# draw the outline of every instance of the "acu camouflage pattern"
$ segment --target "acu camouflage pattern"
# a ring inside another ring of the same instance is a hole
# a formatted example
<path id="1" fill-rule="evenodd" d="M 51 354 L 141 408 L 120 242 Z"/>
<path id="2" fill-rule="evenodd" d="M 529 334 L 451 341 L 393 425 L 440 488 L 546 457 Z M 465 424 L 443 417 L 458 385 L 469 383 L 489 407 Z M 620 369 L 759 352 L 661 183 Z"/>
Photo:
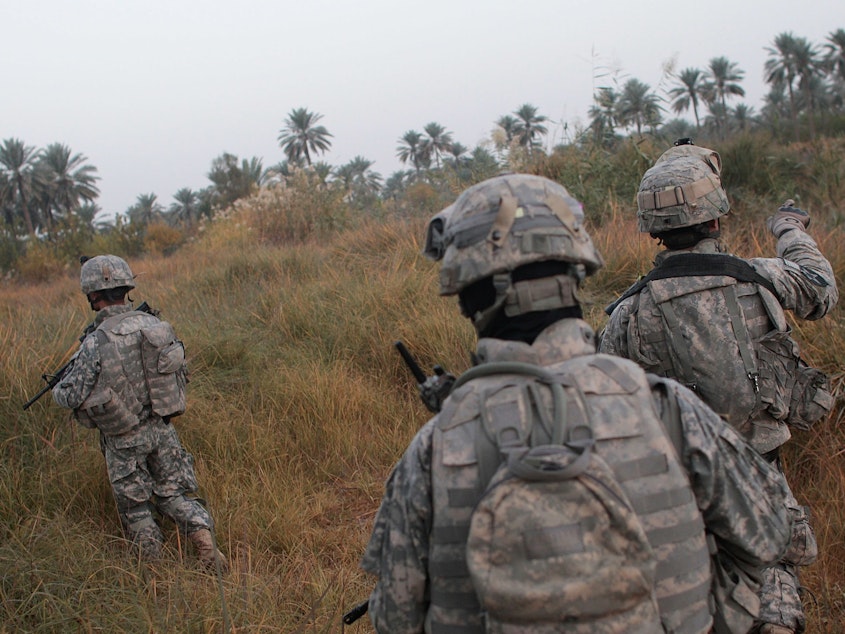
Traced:
<path id="1" fill-rule="evenodd" d="M 476 281 L 510 271 L 533 262 L 555 260 L 573 263 L 581 267 L 583 274 L 590 275 L 604 265 L 583 225 L 584 214 L 581 206 L 562 185 L 543 177 L 523 174 L 508 174 L 489 179 L 465 190 L 449 208 L 434 218 L 429 225 L 425 252 L 433 257 L 443 256 L 440 274 L 440 295 L 454 295 Z"/>
<path id="2" fill-rule="evenodd" d="M 101 255 L 86 260 L 82 265 L 80 273 L 80 282 L 83 293 L 87 295 L 92 292 L 121 287 L 135 288 L 134 277 L 127 262 L 121 258 L 113 255 Z"/>
<path id="3" fill-rule="evenodd" d="M 601 337 L 600 351 L 633 360 L 646 370 L 694 386 L 700 397 L 735 428 L 761 453 L 768 453 L 783 444 L 791 435 L 786 422 L 793 399 L 798 353 L 784 310 L 791 310 L 799 319 L 820 319 L 838 302 L 838 291 L 830 263 L 819 251 L 813 239 L 802 231 L 794 230 L 783 234 L 777 245 L 778 258 L 755 258 L 748 261 L 761 276 L 771 281 L 777 292 L 777 297 L 758 284 L 737 281 L 730 277 L 707 275 L 651 281 L 637 296 L 626 299 L 613 311 Z M 755 384 L 748 376 L 739 340 L 734 331 L 726 301 L 726 292 L 736 293 L 759 372 L 759 394 L 754 391 Z M 690 250 L 696 253 L 718 253 L 722 248 L 716 240 L 706 239 Z M 678 333 L 670 332 L 666 319 L 666 307 L 671 308 L 681 326 Z M 683 341 L 682 358 L 671 344 L 673 334 Z M 673 251 L 663 251 L 657 259 L 672 257 Z"/>
<path id="4" fill-rule="evenodd" d="M 698 224 L 721 217 L 729 212 L 730 205 L 720 179 L 721 159 L 718 153 L 709 149 L 693 145 L 678 145 L 667 150 L 644 175 L 640 184 L 638 196 L 638 223 L 640 232 L 654 234 Z"/>
<path id="5" fill-rule="evenodd" d="M 101 445 L 120 517 L 128 538 L 134 542 L 146 558 L 157 557 L 161 547 L 161 533 L 152 515 L 153 505 L 187 534 L 212 526 L 211 516 L 198 500 L 185 497 L 198 489 L 191 455 L 182 448 L 175 428 L 154 411 L 150 390 L 147 384 L 143 348 L 147 339 L 142 332 L 166 323 L 147 313 L 135 311 L 129 305 L 115 305 L 98 311 L 93 330 L 83 341 L 72 366 L 53 390 L 53 398 L 58 405 L 74 410 L 79 422 L 86 426 L 100 428 Z M 121 407 L 132 415 L 125 419 L 112 416 Z M 184 370 L 184 352 L 180 364 L 180 370 Z"/>
<path id="6" fill-rule="evenodd" d="M 529 450 L 508 450 L 508 457 L 491 480 L 473 512 L 467 544 L 467 565 L 485 616 L 487 633 L 562 632 L 593 634 L 663 631 L 654 591 L 656 560 L 641 523 L 610 467 L 594 451 L 591 442 L 579 447 L 542 445 Z"/>
<path id="7" fill-rule="evenodd" d="M 838 301 L 838 291 L 832 267 L 809 235 L 800 229 L 782 233 L 777 243 L 777 258 L 756 258 L 747 260 L 759 274 L 773 283 L 776 296 L 758 285 L 707 276 L 699 278 L 680 278 L 643 289 L 640 294 L 623 301 L 613 312 L 601 338 L 600 351 L 632 359 L 647 370 L 697 384 L 697 394 L 742 433 L 751 445 L 763 455 L 774 450 L 790 439 L 791 409 L 796 406 L 795 391 L 801 389 L 794 376 L 799 353 L 797 345 L 791 337 L 785 311 L 792 311 L 798 318 L 814 320 L 825 316 Z M 790 491 L 787 500 L 788 511 L 797 518 L 792 539 L 798 554 L 764 570 L 761 592 L 761 621 L 785 626 L 795 632 L 803 632 L 804 619 L 795 564 L 807 565 L 814 560 L 817 550 L 813 533 L 806 518 L 806 509 L 799 505 Z M 735 288 L 746 322 L 749 336 L 766 344 L 753 347 L 756 353 L 762 352 L 766 358 L 757 359 L 761 370 L 761 406 L 755 407 L 753 389 L 747 377 L 725 309 L 722 291 L 726 284 Z M 667 343 L 666 324 L 655 302 L 662 299 L 670 301 L 676 308 L 691 365 L 677 372 Z M 716 240 L 701 241 L 692 251 L 700 253 L 715 253 L 723 250 Z M 672 251 L 660 253 L 659 258 L 671 257 Z"/>
<path id="8" fill-rule="evenodd" d="M 678 632 L 708 632 L 712 622 L 708 597 L 710 578 L 705 528 L 749 567 L 775 562 L 785 549 L 789 534 L 783 479 L 722 421 L 682 386 L 667 380 L 653 390 L 635 364 L 596 354 L 594 336 L 586 322 L 565 319 L 544 331 L 533 345 L 488 339 L 479 341 L 478 354 L 480 361 L 514 360 L 537 364 L 571 381 L 566 392 L 579 388 L 585 397 L 597 441 L 598 453 L 614 470 L 639 516 L 658 561 L 656 592 L 664 624 Z M 379 577 L 370 600 L 370 616 L 378 632 L 483 632 L 482 619 L 467 568 L 465 548 L 473 505 L 481 493 L 474 447 L 483 405 L 481 395 L 519 382 L 489 378 L 474 380 L 449 396 L 443 411 L 419 432 L 390 476 L 362 566 Z M 678 453 L 663 429 L 657 413 L 680 422 L 684 448 Z"/>

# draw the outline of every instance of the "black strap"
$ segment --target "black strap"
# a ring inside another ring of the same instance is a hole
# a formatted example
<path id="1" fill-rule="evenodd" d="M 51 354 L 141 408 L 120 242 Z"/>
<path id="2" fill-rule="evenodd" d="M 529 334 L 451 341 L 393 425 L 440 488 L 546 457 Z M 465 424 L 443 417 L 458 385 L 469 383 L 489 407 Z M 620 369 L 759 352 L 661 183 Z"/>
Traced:
<path id="1" fill-rule="evenodd" d="M 609 316 L 622 301 L 640 292 L 650 281 L 669 278 L 711 275 L 723 275 L 731 277 L 738 281 L 755 283 L 764 287 L 776 296 L 776 290 L 771 281 L 761 275 L 745 260 L 735 256 L 723 254 L 680 253 L 669 257 L 626 290 L 621 297 L 604 309 Z"/>

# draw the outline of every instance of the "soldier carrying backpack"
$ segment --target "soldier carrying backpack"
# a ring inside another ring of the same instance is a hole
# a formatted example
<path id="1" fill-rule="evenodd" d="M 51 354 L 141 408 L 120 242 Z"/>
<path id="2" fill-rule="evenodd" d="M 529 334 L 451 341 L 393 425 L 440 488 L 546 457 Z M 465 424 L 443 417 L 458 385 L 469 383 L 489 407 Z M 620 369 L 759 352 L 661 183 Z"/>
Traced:
<path id="1" fill-rule="evenodd" d="M 695 395 L 676 382 L 647 374 L 631 361 L 596 353 L 594 333 L 583 319 L 577 293 L 581 281 L 604 264 L 583 225 L 582 206 L 559 184 L 538 176 L 511 174 L 490 179 L 470 188 L 430 223 L 425 254 L 441 261 L 440 295 L 457 295 L 463 314 L 470 318 L 478 334 L 477 365 L 459 378 L 440 412 L 419 431 L 389 477 L 361 567 L 379 577 L 368 602 L 371 619 L 378 633 L 468 634 L 673 632 L 677 634 L 745 631 L 756 617 L 759 568 L 777 560 L 788 546 L 789 526 L 783 478 Z"/>
<path id="2" fill-rule="evenodd" d="M 787 309 L 802 319 L 819 319 L 830 311 L 839 297 L 831 265 L 806 231 L 811 217 L 788 200 L 766 223 L 777 239 L 777 258 L 742 259 L 728 254 L 720 240 L 720 220 L 731 209 L 720 179 L 721 159 L 718 153 L 683 139 L 667 150 L 643 176 L 637 197 L 639 229 L 667 247 L 656 256 L 655 267 L 607 309 L 610 318 L 601 336 L 599 351 L 636 361 L 645 371 L 674 379 L 686 385 L 736 429 L 759 453 L 780 468 L 779 447 L 791 437 L 790 428 L 806 429 L 829 412 L 833 401 L 827 376 L 803 362 L 784 314 Z M 766 569 L 761 596 L 761 614 L 755 630 L 765 634 L 803 633 L 805 620 L 798 592 L 797 567 L 813 563 L 818 552 L 806 508 L 799 505 L 790 491 L 788 504 L 794 523 L 793 546 L 778 565 Z"/>

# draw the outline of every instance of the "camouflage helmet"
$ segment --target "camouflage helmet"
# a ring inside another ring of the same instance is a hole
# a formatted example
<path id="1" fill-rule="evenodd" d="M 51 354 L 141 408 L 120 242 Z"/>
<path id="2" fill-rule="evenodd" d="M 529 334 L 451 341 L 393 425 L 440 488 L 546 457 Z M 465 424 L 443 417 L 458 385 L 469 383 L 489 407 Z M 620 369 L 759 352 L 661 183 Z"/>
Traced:
<path id="1" fill-rule="evenodd" d="M 479 280 L 493 278 L 498 295 L 496 303 L 490 308 L 490 314 L 503 306 L 509 316 L 572 304 L 575 289 L 580 279 L 597 271 L 604 263 L 583 226 L 583 209 L 562 185 L 540 176 L 521 174 L 505 174 L 484 181 L 465 190 L 454 203 L 438 214 L 429 222 L 424 253 L 433 259 L 442 260 L 440 275 L 440 295 L 456 295 Z M 512 283 L 511 272 L 529 263 L 557 261 L 571 264 L 571 276 L 562 275 L 558 286 L 561 298 L 548 297 L 538 304 L 536 292 L 541 280 Z M 482 315 L 471 315 L 477 327 Z"/>
<path id="2" fill-rule="evenodd" d="M 110 255 L 102 255 L 83 260 L 80 275 L 80 282 L 83 293 L 87 295 L 92 292 L 121 287 L 135 288 L 134 277 L 127 262 L 118 256 Z"/>
<path id="3" fill-rule="evenodd" d="M 700 224 L 724 216 L 731 209 L 726 194 L 720 182 L 721 159 L 718 153 L 710 149 L 693 145 L 685 139 L 662 154 L 652 167 L 646 171 L 641 181 L 637 195 L 639 232 L 657 234 L 676 229 Z"/>

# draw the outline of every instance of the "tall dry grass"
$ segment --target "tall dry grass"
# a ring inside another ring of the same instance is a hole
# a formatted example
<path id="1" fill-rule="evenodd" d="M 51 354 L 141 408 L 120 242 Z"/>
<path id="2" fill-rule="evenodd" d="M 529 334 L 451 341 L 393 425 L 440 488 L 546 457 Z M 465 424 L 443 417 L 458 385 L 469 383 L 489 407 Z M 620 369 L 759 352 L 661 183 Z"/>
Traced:
<path id="1" fill-rule="evenodd" d="M 174 422 L 185 445 L 194 454 L 202 493 L 216 519 L 218 541 L 231 560 L 231 572 L 220 580 L 200 569 L 172 527 L 167 525 L 167 556 L 155 566 L 139 564 L 123 542 L 95 433 L 77 426 L 47 396 L 25 413 L 20 405 L 39 388 L 38 375 L 62 364 L 76 345 L 76 337 L 92 315 L 72 276 L 31 287 L 13 286 L 0 289 L 0 375 L 6 388 L 0 399 L 0 632 L 339 632 L 341 613 L 365 597 L 372 582 L 357 568 L 389 470 L 428 415 L 417 396 L 414 383 L 392 346 L 401 338 L 427 369 L 437 362 L 457 373 L 467 368 L 475 336 L 452 299 L 437 298 L 437 267 L 420 256 L 423 219 L 354 223 L 310 241 L 302 215 L 291 216 L 292 239 L 281 245 L 267 200 L 208 227 L 202 237 L 171 256 L 129 260 L 139 279 L 133 298 L 160 308 L 187 344 L 192 374 L 188 411 Z M 845 619 L 845 530 L 842 415 L 841 404 L 829 419 L 791 442 L 785 460 L 797 496 L 811 505 L 823 554 L 804 576 L 811 634 L 839 632 Z M 584 289 L 588 320 L 599 330 L 605 321 L 603 307 L 649 266 L 657 247 L 637 233 L 630 204 L 612 200 L 593 236 L 608 265 Z M 820 322 L 796 324 L 796 332 L 811 360 L 832 374 L 841 393 L 843 340 L 841 308 Z M 745 207 L 728 221 L 727 236 L 742 256 L 771 254 L 774 245 L 762 226 L 765 210 Z M 841 230 L 831 218 L 819 217 L 813 229 L 843 281 L 845 258 Z M 372 631 L 365 618 L 351 631 Z"/>

